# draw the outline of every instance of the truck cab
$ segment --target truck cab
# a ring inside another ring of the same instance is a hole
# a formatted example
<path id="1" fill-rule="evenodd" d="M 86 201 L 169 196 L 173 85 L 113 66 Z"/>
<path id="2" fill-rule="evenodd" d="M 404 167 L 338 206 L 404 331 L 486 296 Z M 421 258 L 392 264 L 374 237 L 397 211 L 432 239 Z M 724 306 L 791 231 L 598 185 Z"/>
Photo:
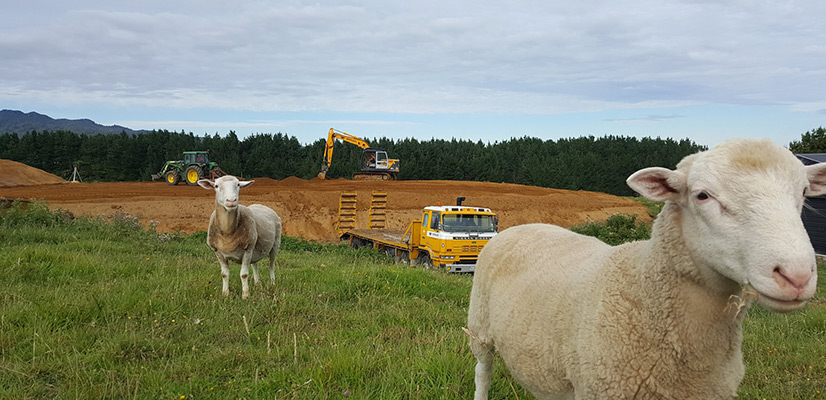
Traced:
<path id="1" fill-rule="evenodd" d="M 411 221 L 406 230 L 385 229 L 383 225 L 374 229 L 372 216 L 381 215 L 380 222 L 385 220 L 386 191 L 374 191 L 370 209 L 371 221 L 369 229 L 355 228 L 356 213 L 355 200 L 356 192 L 342 192 L 339 202 L 339 223 L 336 229 L 340 239 L 347 240 L 351 248 L 370 247 L 394 257 L 397 262 L 416 262 L 425 266 L 443 268 L 449 272 L 474 272 L 479 254 L 483 247 L 498 232 L 498 218 L 491 209 L 482 207 L 462 206 L 465 197 L 457 197 L 456 206 L 429 206 L 422 209 L 422 217 Z M 377 204 L 381 204 L 376 213 L 372 206 Z"/>
<path id="2" fill-rule="evenodd" d="M 435 267 L 443 267 L 452 272 L 474 272 L 479 252 L 486 243 L 498 232 L 498 217 L 488 208 L 464 206 L 456 206 L 429 206 L 424 208 L 418 244 L 418 259 L 425 264 L 430 264 Z"/>

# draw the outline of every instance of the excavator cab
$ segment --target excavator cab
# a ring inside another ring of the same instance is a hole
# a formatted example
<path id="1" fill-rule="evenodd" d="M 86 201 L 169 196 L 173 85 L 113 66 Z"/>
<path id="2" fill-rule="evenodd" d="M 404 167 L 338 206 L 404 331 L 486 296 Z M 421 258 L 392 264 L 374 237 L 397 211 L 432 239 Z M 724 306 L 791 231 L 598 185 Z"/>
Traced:
<path id="1" fill-rule="evenodd" d="M 362 171 L 382 171 L 386 172 L 388 169 L 388 159 L 386 151 L 384 149 L 376 148 L 367 148 L 363 150 L 361 167 Z"/>

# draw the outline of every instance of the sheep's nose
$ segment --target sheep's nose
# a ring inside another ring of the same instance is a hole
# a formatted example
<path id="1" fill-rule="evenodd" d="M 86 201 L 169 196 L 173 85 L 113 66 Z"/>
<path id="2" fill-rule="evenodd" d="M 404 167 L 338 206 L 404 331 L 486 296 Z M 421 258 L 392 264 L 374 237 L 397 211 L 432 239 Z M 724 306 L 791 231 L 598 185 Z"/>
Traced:
<path id="1" fill-rule="evenodd" d="M 806 270 L 805 269 L 801 270 L 790 271 L 780 266 L 776 266 L 773 272 L 773 278 L 781 288 L 786 288 L 790 286 L 801 292 L 809 283 L 813 275 L 812 271 Z"/>

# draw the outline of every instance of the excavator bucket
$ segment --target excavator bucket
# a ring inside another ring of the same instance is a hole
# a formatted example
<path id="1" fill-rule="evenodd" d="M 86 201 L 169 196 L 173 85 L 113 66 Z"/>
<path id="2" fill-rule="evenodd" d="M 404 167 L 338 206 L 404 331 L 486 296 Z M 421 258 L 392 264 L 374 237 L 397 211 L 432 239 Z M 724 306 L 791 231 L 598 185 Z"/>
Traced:
<path id="1" fill-rule="evenodd" d="M 320 171 L 318 175 L 317 175 L 319 179 L 324 180 L 326 177 L 326 173 L 329 168 L 329 165 L 327 165 L 324 163 L 322 163 L 321 173 Z"/>

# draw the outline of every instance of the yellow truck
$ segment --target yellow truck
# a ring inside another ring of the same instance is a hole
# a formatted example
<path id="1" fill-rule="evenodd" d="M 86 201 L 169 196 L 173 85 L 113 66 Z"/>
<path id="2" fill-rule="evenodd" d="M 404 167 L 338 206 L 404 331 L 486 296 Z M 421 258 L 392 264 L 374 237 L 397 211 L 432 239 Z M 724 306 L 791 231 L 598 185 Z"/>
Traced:
<path id="1" fill-rule="evenodd" d="M 474 272 L 479 254 L 483 247 L 498 231 L 498 216 L 488 208 L 462 205 L 464 197 L 458 197 L 456 206 L 444 206 L 440 205 L 424 207 L 421 218 L 413 220 L 405 231 L 383 229 L 383 207 L 375 208 L 376 191 L 370 213 L 371 213 L 370 229 L 355 229 L 355 193 L 352 193 L 353 205 L 351 209 L 347 207 L 346 195 L 342 193 L 342 203 L 340 204 L 338 233 L 341 239 L 349 241 L 350 247 L 356 248 L 369 246 L 392 256 L 399 262 L 415 262 L 429 268 L 444 268 L 450 272 Z"/>

